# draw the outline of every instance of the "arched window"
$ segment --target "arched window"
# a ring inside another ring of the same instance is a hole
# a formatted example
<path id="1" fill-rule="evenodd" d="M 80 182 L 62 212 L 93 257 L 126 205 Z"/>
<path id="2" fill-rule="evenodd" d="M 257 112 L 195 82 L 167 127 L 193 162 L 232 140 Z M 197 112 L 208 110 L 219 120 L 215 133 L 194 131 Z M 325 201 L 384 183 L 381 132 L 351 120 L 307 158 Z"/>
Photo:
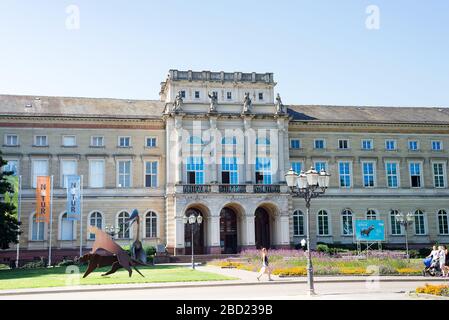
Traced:
<path id="1" fill-rule="evenodd" d="M 234 136 L 230 137 L 224 137 L 222 140 L 222 144 L 225 145 L 236 145 L 237 143 L 237 138 Z"/>
<path id="2" fill-rule="evenodd" d="M 377 214 L 373 209 L 372 211 L 371 209 L 367 211 L 366 214 L 366 219 L 369 220 L 376 220 L 377 218 Z"/>
<path id="3" fill-rule="evenodd" d="M 128 212 L 124 211 L 123 211 L 119 213 L 118 218 L 117 225 L 119 229 L 118 235 L 117 235 L 119 239 L 129 239 L 130 237 L 130 232 L 129 223 L 128 221 L 130 216 Z"/>
<path id="4" fill-rule="evenodd" d="M 439 210 L 438 212 L 438 216 L 439 234 L 442 235 L 447 235 L 449 234 L 448 219 L 448 213 L 445 211 L 447 210 Z"/>
<path id="5" fill-rule="evenodd" d="M 391 210 L 390 213 L 390 218 L 391 234 L 394 235 L 401 235 L 402 233 L 401 225 L 400 225 L 396 219 L 396 215 L 400 212 L 397 210 Z"/>
<path id="6" fill-rule="evenodd" d="M 415 217 L 415 224 L 414 222 L 415 228 L 415 234 L 418 235 L 424 235 L 426 234 L 425 217 L 424 212 L 423 212 L 420 210 L 416 210 L 414 215 Z"/>
<path id="7" fill-rule="evenodd" d="M 156 238 L 157 236 L 157 214 L 154 212 L 151 211 L 147 213 L 145 217 L 145 237 L 148 238 Z"/>
<path id="8" fill-rule="evenodd" d="M 37 216 L 35 213 L 32 218 L 31 231 L 31 240 L 34 241 L 42 241 L 44 240 L 44 236 L 45 222 L 38 222 L 37 220 Z"/>
<path id="9" fill-rule="evenodd" d="M 341 214 L 342 218 L 342 234 L 345 235 L 353 235 L 353 216 L 352 212 L 348 209 L 344 209 Z"/>
<path id="10" fill-rule="evenodd" d="M 329 229 L 329 218 L 328 213 L 324 210 L 320 210 L 318 213 L 317 218 L 318 216 L 318 235 L 322 236 L 326 236 L 330 234 Z"/>
<path id="11" fill-rule="evenodd" d="M 303 236 L 304 234 L 304 216 L 303 212 L 299 210 L 295 210 L 293 214 L 293 220 L 294 236 Z"/>
<path id="12" fill-rule="evenodd" d="M 69 241 L 74 240 L 74 220 L 69 220 L 66 212 L 65 213 L 61 215 L 60 226 L 60 239 L 62 240 Z"/>
<path id="13" fill-rule="evenodd" d="M 103 227 L 102 222 L 102 215 L 100 212 L 96 211 L 90 214 L 89 220 L 89 224 L 90 226 L 94 226 L 101 230 Z M 91 240 L 95 240 L 95 234 L 91 233 L 89 235 L 89 239 Z"/>
<path id="14" fill-rule="evenodd" d="M 270 145 L 270 140 L 266 138 L 257 138 L 256 141 L 256 145 Z"/>
<path id="15" fill-rule="evenodd" d="M 193 136 L 189 137 L 188 143 L 190 144 L 197 145 L 203 145 L 204 143 L 202 139 L 200 137 L 196 136 Z"/>

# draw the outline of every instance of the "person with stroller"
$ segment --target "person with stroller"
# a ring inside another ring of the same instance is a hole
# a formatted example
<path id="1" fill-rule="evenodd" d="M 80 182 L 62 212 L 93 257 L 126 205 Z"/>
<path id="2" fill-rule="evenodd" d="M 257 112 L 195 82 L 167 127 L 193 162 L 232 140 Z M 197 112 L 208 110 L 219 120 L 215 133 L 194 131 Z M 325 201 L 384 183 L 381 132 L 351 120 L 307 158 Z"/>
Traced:
<path id="1" fill-rule="evenodd" d="M 435 244 L 432 248 L 432 250 L 430 254 L 425 258 L 432 259 L 429 261 L 432 261 L 438 257 L 438 253 L 439 251 L 436 245 Z"/>
<path id="2" fill-rule="evenodd" d="M 427 274 L 434 276 L 436 273 L 440 271 L 440 265 L 439 260 L 440 248 L 435 245 L 434 245 L 431 252 L 424 260 L 425 267 L 423 271 L 423 275 L 425 276 Z"/>

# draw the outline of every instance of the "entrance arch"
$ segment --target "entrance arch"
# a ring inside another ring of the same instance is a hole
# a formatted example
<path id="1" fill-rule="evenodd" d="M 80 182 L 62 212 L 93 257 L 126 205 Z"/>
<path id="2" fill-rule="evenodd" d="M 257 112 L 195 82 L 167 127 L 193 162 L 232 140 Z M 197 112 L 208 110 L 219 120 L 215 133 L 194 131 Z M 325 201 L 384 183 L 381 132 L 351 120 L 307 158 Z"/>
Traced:
<path id="1" fill-rule="evenodd" d="M 221 210 L 220 215 L 220 245 L 222 254 L 233 254 L 237 253 L 238 249 L 238 241 L 237 237 L 238 233 L 237 224 L 238 226 L 237 219 L 237 214 L 232 208 L 226 207 Z"/>
<path id="2" fill-rule="evenodd" d="M 262 207 L 256 208 L 255 217 L 255 241 L 257 249 L 265 248 L 269 249 L 271 241 L 270 238 L 270 216 L 266 209 Z"/>
<path id="3" fill-rule="evenodd" d="M 200 254 L 205 254 L 204 228 L 205 222 L 204 215 L 201 210 L 195 208 L 191 208 L 186 211 L 185 215 L 188 217 L 193 214 L 197 216 L 200 215 L 203 217 L 203 221 L 200 225 L 196 224 L 193 227 L 193 249 L 195 255 Z M 188 222 L 184 227 L 184 232 L 185 254 L 189 256 L 192 252 L 192 227 Z"/>

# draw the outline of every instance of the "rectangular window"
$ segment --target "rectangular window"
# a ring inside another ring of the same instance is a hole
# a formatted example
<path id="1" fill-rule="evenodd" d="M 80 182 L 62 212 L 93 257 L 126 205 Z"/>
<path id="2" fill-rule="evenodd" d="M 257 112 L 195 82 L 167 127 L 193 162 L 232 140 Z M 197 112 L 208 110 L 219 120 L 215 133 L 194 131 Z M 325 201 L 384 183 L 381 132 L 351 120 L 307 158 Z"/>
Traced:
<path id="1" fill-rule="evenodd" d="M 426 235 L 426 229 L 424 213 L 421 211 L 417 211 L 414 216 L 415 218 L 415 223 L 414 221 L 415 229 L 415 234 L 418 235 Z"/>
<path id="2" fill-rule="evenodd" d="M 121 161 L 118 161 L 118 188 L 130 188 L 131 186 L 131 160 L 125 160 Z"/>
<path id="3" fill-rule="evenodd" d="M 48 146 L 47 136 L 43 135 L 36 135 L 34 141 L 35 139 L 34 144 L 36 146 Z"/>
<path id="4" fill-rule="evenodd" d="M 96 160 L 90 160 L 89 163 L 89 187 L 94 188 L 104 188 L 105 170 L 105 161 L 100 159 Z"/>
<path id="5" fill-rule="evenodd" d="M 402 233 L 401 225 L 399 223 L 396 219 L 395 214 L 398 212 L 393 212 L 389 214 L 391 215 L 390 216 L 391 234 L 394 235 L 401 235 Z"/>
<path id="6" fill-rule="evenodd" d="M 363 171 L 363 183 L 365 188 L 375 187 L 375 167 L 373 162 L 364 162 L 362 163 Z"/>
<path id="7" fill-rule="evenodd" d="M 386 167 L 387 183 L 387 187 L 392 188 L 397 188 L 399 179 L 398 178 L 398 164 L 395 162 L 386 162 Z"/>
<path id="8" fill-rule="evenodd" d="M 18 135 L 12 134 L 8 134 L 6 135 L 5 136 L 5 145 L 8 146 L 18 146 L 19 142 L 18 141 Z"/>
<path id="9" fill-rule="evenodd" d="M 318 235 L 322 236 L 326 236 L 329 235 L 329 217 L 327 213 L 322 211 L 321 210 L 318 214 Z"/>
<path id="10" fill-rule="evenodd" d="M 301 148 L 301 144 L 299 139 L 291 139 L 290 142 L 290 148 L 293 149 L 299 149 Z"/>
<path id="11" fill-rule="evenodd" d="M 316 139 L 314 142 L 314 148 L 317 149 L 324 149 L 325 147 L 325 141 L 322 139 Z"/>
<path id="12" fill-rule="evenodd" d="M 364 139 L 366 140 L 362 140 L 362 150 L 372 150 L 373 148 L 373 140 L 369 139 Z"/>
<path id="13" fill-rule="evenodd" d="M 419 150 L 419 142 L 415 140 L 412 140 L 408 142 L 409 150 L 411 151 L 415 151 Z"/>
<path id="14" fill-rule="evenodd" d="M 100 136 L 92 136 L 91 139 L 91 146 L 94 147 L 103 147 L 104 145 L 104 137 Z"/>
<path id="15" fill-rule="evenodd" d="M 123 148 L 130 147 L 131 145 L 131 138 L 129 137 L 119 137 L 119 147 L 125 147 Z"/>
<path id="16" fill-rule="evenodd" d="M 269 158 L 265 158 L 257 157 L 256 160 L 256 184 L 272 184 L 272 176 L 271 163 L 271 159 Z"/>
<path id="17" fill-rule="evenodd" d="M 294 236 L 303 236 L 304 234 L 304 216 L 302 212 L 300 211 L 295 211 L 293 214 L 293 226 Z"/>
<path id="18" fill-rule="evenodd" d="M 445 163 L 433 163 L 434 184 L 434 187 L 437 188 L 445 188 Z"/>
<path id="19" fill-rule="evenodd" d="M 149 148 L 153 148 L 157 147 L 157 141 L 156 137 L 150 137 L 146 138 L 146 147 Z"/>
<path id="20" fill-rule="evenodd" d="M 2 171 L 5 172 L 12 172 L 13 174 L 13 176 L 17 176 L 18 172 L 18 160 L 7 160 L 7 164 L 3 166 Z"/>
<path id="21" fill-rule="evenodd" d="M 317 160 L 314 164 L 315 170 L 319 172 L 321 172 L 322 168 L 325 171 L 327 171 L 327 167 L 326 162 L 318 161 Z"/>
<path id="22" fill-rule="evenodd" d="M 340 187 L 343 188 L 350 188 L 351 186 L 351 167 L 350 162 L 340 162 L 339 165 L 339 169 Z"/>
<path id="23" fill-rule="evenodd" d="M 181 92 L 181 97 L 184 98 L 186 97 L 186 92 L 187 91 L 183 90 Z"/>
<path id="24" fill-rule="evenodd" d="M 338 148 L 341 149 L 349 149 L 349 141 L 347 140 L 341 139 L 343 140 L 339 140 L 338 143 Z"/>
<path id="25" fill-rule="evenodd" d="M 188 157 L 187 162 L 187 182 L 189 184 L 194 184 L 201 185 L 205 183 L 204 168 L 204 159 L 201 157 Z"/>
<path id="26" fill-rule="evenodd" d="M 157 186 L 158 165 L 158 161 L 149 161 L 145 162 L 145 187 L 148 188 L 156 188 Z"/>
<path id="27" fill-rule="evenodd" d="M 259 100 L 263 100 L 264 98 L 264 97 L 263 93 L 259 93 Z"/>
<path id="28" fill-rule="evenodd" d="M 225 184 L 231 184 L 235 185 L 238 184 L 238 171 L 237 158 L 235 157 L 222 157 L 222 183 Z"/>
<path id="29" fill-rule="evenodd" d="M 291 165 L 292 168 L 295 173 L 300 174 L 302 170 L 302 167 L 301 162 L 292 162 Z"/>
<path id="30" fill-rule="evenodd" d="M 77 173 L 77 165 L 76 160 L 62 160 L 61 163 L 61 180 L 63 188 L 67 188 L 67 176 L 70 175 L 76 175 Z"/>
<path id="31" fill-rule="evenodd" d="M 440 141 L 432 141 L 432 150 L 435 151 L 441 151 L 443 148 L 442 142 Z"/>
<path id="32" fill-rule="evenodd" d="M 396 149 L 396 140 L 386 140 L 385 143 L 385 149 L 389 151 L 397 150 Z"/>
<path id="33" fill-rule="evenodd" d="M 48 160 L 32 160 L 32 174 L 33 172 L 32 180 L 32 184 L 33 188 L 36 188 L 37 178 L 39 176 L 48 176 L 49 174 L 49 164 Z"/>
<path id="34" fill-rule="evenodd" d="M 232 92 L 227 92 L 227 100 L 232 100 Z"/>
<path id="35" fill-rule="evenodd" d="M 72 147 L 76 146 L 76 136 L 72 135 L 68 136 L 63 136 L 62 141 L 62 145 L 65 147 Z"/>
<path id="36" fill-rule="evenodd" d="M 199 99 L 200 97 L 200 92 L 199 91 L 195 91 L 195 99 Z"/>
<path id="37" fill-rule="evenodd" d="M 422 181 L 421 172 L 421 163 L 415 162 L 413 162 L 409 164 L 409 168 L 411 183 L 411 187 L 414 188 L 420 188 L 421 186 L 421 179 Z"/>

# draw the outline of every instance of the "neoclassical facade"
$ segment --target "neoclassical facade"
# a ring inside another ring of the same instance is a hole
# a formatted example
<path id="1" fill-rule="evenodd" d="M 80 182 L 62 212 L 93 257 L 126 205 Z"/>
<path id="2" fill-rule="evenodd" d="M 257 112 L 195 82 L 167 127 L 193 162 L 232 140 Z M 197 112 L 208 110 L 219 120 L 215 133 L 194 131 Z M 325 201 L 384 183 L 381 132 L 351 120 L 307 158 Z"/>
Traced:
<path id="1" fill-rule="evenodd" d="M 326 195 L 312 202 L 311 235 L 314 243 L 354 243 L 353 222 L 357 219 L 382 219 L 386 223 L 386 243 L 400 246 L 404 241 L 404 231 L 393 218 L 397 212 L 414 212 L 416 221 L 408 231 L 411 245 L 420 246 L 434 242 L 449 243 L 448 217 L 449 207 L 447 172 L 449 140 L 449 108 L 367 107 L 284 105 L 276 93 L 273 74 L 180 71 L 171 69 L 161 88 L 159 101 L 144 101 L 92 98 L 42 97 L 0 95 L 0 136 L 4 139 L 0 149 L 8 164 L 4 170 L 11 170 L 22 177 L 21 250 L 34 259 L 48 248 L 49 226 L 35 221 L 35 182 L 38 175 L 52 175 L 54 188 L 52 242 L 56 252 L 67 255 L 79 248 L 81 236 L 86 250 L 93 244 L 93 236 L 86 230 L 89 224 L 106 229 L 117 228 L 116 240 L 123 245 L 130 244 L 137 233 L 135 229 L 126 227 L 128 217 L 135 207 L 141 214 L 140 236 L 146 245 L 165 244 L 170 254 L 181 255 L 191 253 L 191 229 L 185 226 L 183 216 L 193 214 L 203 216 L 203 224 L 194 234 L 194 247 L 197 254 L 231 254 L 246 248 L 266 247 L 275 248 L 289 247 L 304 238 L 305 210 L 303 200 L 290 197 L 283 174 L 291 167 L 298 172 L 314 167 L 318 169 L 325 168 L 331 175 L 331 186 Z M 65 175 L 82 174 L 84 187 L 83 232 L 80 236 L 80 222 L 65 220 Z M 0 254 L 5 260 L 13 256 L 13 249 Z"/>

